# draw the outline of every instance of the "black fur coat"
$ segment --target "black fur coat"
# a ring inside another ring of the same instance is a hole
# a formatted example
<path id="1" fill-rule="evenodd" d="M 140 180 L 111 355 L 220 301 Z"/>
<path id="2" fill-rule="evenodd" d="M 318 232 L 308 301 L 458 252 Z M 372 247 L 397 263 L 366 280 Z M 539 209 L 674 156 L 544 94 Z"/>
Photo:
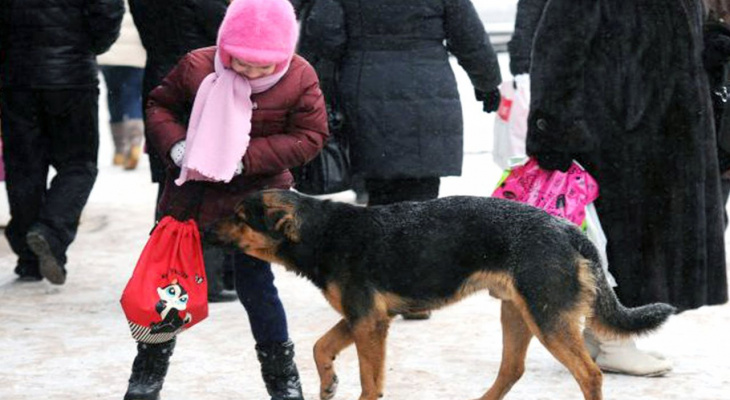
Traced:
<path id="1" fill-rule="evenodd" d="M 632 306 L 658 301 L 668 302 L 682 310 L 727 302 L 727 283 L 723 234 L 723 207 L 720 194 L 716 146 L 707 78 L 702 65 L 702 14 L 699 0 L 551 0 L 546 7 L 535 36 L 531 71 L 532 98 L 527 145 L 529 154 L 550 151 L 568 153 L 588 168 L 600 184 L 599 215 L 608 239 L 609 268 L 618 281 L 617 293 L 625 305 Z M 544 121 L 538 130 L 537 120 Z"/>

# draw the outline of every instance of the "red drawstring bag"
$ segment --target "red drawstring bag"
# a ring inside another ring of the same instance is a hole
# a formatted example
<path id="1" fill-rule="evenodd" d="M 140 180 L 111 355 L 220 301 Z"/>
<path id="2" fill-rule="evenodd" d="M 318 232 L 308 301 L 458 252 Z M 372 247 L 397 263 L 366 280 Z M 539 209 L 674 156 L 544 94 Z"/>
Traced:
<path id="1" fill-rule="evenodd" d="M 133 273 L 122 294 L 121 304 L 135 340 L 146 343 L 162 343 L 170 340 L 182 331 L 200 322 L 208 316 L 207 285 L 200 236 L 195 220 L 179 221 L 170 216 L 165 216 L 156 226 L 142 252 Z"/>

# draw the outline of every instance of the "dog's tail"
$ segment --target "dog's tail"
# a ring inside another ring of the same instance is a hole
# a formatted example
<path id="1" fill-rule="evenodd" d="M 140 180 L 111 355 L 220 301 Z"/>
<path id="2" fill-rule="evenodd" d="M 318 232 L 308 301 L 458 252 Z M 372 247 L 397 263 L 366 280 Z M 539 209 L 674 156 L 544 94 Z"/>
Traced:
<path id="1" fill-rule="evenodd" d="M 620 303 L 613 289 L 609 284 L 602 267 L 598 251 L 591 241 L 581 232 L 577 230 L 572 230 L 572 243 L 579 253 L 589 261 L 591 272 L 595 280 L 596 294 L 593 306 L 593 315 L 586 322 L 588 327 L 601 336 L 616 337 L 621 337 L 649 333 L 659 327 L 677 310 L 669 304 L 661 303 L 655 303 L 633 308 L 626 307 Z"/>

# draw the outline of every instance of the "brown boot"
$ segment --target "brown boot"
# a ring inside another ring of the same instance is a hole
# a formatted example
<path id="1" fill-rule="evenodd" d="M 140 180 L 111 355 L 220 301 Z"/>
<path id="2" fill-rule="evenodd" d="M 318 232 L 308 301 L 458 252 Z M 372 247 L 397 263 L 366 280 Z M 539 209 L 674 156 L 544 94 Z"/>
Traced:
<path id="1" fill-rule="evenodd" d="M 125 157 L 124 164 L 124 170 L 135 170 L 142 154 L 142 141 L 144 133 L 143 121 L 140 119 L 131 119 L 124 122 L 125 128 L 125 135 L 128 146 L 128 150 Z"/>
<path id="2" fill-rule="evenodd" d="M 123 122 L 118 123 L 111 123 L 111 130 L 114 148 L 114 154 L 112 164 L 115 166 L 120 166 L 124 164 L 125 160 L 125 154 L 127 150 L 125 147 L 126 138 L 125 133 L 125 127 Z"/>

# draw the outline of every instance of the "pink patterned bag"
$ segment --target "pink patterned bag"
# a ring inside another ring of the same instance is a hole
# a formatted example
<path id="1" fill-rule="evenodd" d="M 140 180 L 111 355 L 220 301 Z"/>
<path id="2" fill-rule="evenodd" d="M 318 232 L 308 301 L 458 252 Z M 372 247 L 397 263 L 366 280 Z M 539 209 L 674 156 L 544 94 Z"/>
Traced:
<path id="1" fill-rule="evenodd" d="M 586 214 L 586 207 L 598 197 L 599 188 L 594 178 L 578 164 L 574 160 L 567 172 L 555 171 L 548 171 L 541 169 L 534 158 L 529 158 L 525 164 L 515 166 L 506 172 L 492 196 L 522 202 L 542 209 L 553 215 L 562 217 L 580 226 L 584 223 Z"/>

